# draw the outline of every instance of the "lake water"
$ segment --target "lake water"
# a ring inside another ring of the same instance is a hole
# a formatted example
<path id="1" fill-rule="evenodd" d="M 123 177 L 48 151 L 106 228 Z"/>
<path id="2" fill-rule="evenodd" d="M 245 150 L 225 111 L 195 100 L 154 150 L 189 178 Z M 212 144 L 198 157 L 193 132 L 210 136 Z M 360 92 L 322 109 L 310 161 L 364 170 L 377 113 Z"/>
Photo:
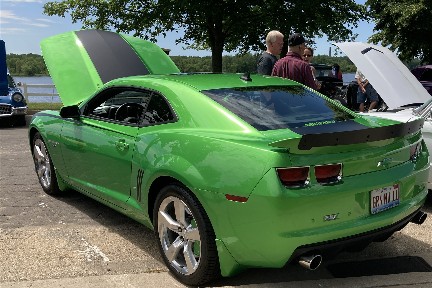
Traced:
<path id="1" fill-rule="evenodd" d="M 53 84 L 51 77 L 47 76 L 38 76 L 36 77 L 14 77 L 15 81 L 28 84 Z M 29 96 L 29 102 L 52 102 L 57 103 L 62 102 L 58 96 Z M 55 88 L 35 88 L 29 87 L 28 90 L 29 93 L 41 93 L 49 95 L 56 94 L 57 92 Z M 343 73 L 343 79 L 344 83 L 349 83 L 354 80 L 355 73 Z"/>

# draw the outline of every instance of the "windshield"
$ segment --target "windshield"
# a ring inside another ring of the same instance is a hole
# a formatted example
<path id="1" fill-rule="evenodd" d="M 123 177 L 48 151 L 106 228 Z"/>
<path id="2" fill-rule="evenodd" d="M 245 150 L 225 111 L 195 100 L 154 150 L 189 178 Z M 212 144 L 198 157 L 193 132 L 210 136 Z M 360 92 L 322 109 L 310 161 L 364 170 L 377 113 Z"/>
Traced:
<path id="1" fill-rule="evenodd" d="M 205 94 L 241 118 L 252 126 L 261 131 L 278 129 L 307 127 L 334 123 L 354 118 L 355 117 L 333 104 L 328 102 L 322 97 L 315 93 L 300 86 L 288 86 L 276 87 L 272 86 L 270 87 L 232 88 L 202 91 Z"/>

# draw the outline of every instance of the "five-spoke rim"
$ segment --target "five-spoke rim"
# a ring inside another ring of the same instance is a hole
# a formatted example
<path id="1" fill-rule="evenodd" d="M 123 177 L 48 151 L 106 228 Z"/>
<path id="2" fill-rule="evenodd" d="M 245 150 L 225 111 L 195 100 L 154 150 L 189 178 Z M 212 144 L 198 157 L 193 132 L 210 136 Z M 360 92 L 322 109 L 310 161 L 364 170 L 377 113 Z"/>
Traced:
<path id="1" fill-rule="evenodd" d="M 176 197 L 171 196 L 164 199 L 159 207 L 158 216 L 158 232 L 164 254 L 172 266 L 180 273 L 185 275 L 189 275 L 193 273 L 198 269 L 201 255 L 201 242 L 200 233 L 197 226 L 196 221 L 189 207 L 180 199 Z"/>
<path id="2" fill-rule="evenodd" d="M 40 139 L 36 139 L 34 143 L 33 151 L 33 155 L 35 164 L 35 167 L 37 174 L 42 186 L 45 188 L 49 188 L 51 183 L 51 177 L 50 160 L 48 154 L 47 156 L 46 148 L 44 142 Z"/>

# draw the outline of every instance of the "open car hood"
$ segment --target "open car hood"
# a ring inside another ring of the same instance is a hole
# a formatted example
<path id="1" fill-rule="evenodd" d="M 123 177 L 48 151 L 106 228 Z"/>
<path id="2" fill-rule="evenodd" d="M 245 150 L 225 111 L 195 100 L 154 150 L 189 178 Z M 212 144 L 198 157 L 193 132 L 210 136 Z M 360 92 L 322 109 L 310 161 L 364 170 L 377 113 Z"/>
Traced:
<path id="1" fill-rule="evenodd" d="M 82 30 L 64 33 L 44 39 L 41 43 L 42 54 L 47 67 L 61 99 L 65 106 L 77 104 L 85 100 L 89 97 L 106 83 L 114 79 L 128 76 L 154 74 L 168 74 L 180 72 L 169 56 L 159 47 L 153 43 L 145 40 L 117 33 L 99 30 Z"/>
<path id="2" fill-rule="evenodd" d="M 0 96 L 4 96 L 8 94 L 8 85 L 7 74 L 6 55 L 5 42 L 2 40 L 0 40 Z"/>
<path id="3" fill-rule="evenodd" d="M 402 62 L 398 58 L 393 52 L 386 48 L 381 46 L 358 42 L 345 42 L 341 43 L 333 43 L 343 51 L 371 83 L 390 109 L 393 109 L 410 104 L 419 103 L 423 103 L 430 99 L 431 97 L 426 90 L 416 78 Z"/>

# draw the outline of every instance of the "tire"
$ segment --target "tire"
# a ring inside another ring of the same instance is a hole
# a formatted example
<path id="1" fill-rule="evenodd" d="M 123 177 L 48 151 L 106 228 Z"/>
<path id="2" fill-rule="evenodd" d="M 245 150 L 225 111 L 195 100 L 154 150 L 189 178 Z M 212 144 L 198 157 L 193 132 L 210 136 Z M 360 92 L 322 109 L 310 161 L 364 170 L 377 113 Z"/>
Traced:
<path id="1" fill-rule="evenodd" d="M 165 263 L 174 276 L 184 284 L 198 286 L 216 279 L 220 277 L 220 270 L 217 251 L 215 241 L 215 235 L 210 222 L 203 208 L 187 189 L 177 184 L 173 184 L 162 188 L 155 202 L 153 218 L 156 236 L 159 238 L 158 244 L 160 251 Z"/>
<path id="2" fill-rule="evenodd" d="M 45 143 L 40 134 L 41 133 L 36 133 L 33 138 L 32 145 L 32 153 L 35 166 L 35 170 L 40 184 L 41 184 L 43 190 L 48 194 L 53 195 L 57 195 L 61 193 L 61 191 L 59 188 L 53 164 Z"/>

